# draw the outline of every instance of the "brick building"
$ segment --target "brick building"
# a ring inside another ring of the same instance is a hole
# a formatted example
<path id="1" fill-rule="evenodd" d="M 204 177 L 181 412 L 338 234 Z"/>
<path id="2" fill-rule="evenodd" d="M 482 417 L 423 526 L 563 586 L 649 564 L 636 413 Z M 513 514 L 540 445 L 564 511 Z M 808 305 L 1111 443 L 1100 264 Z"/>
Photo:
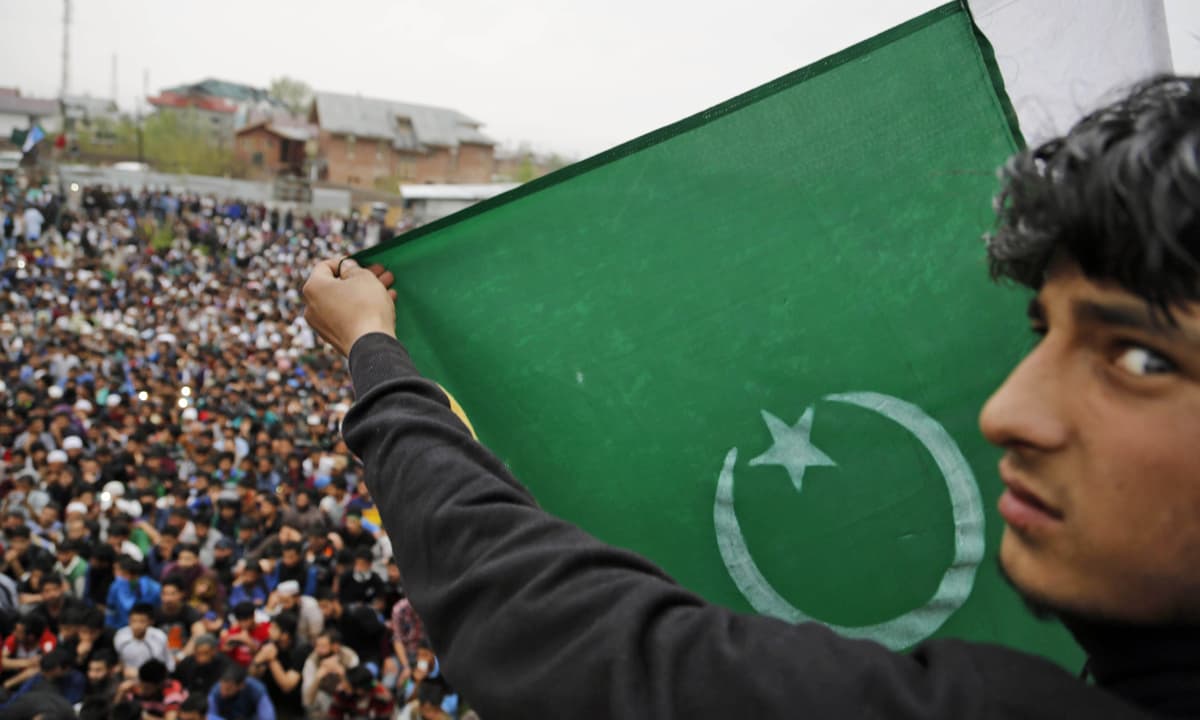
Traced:
<path id="1" fill-rule="evenodd" d="M 395 192 L 397 183 L 486 183 L 492 176 L 494 142 L 480 131 L 481 123 L 453 109 L 411 104 L 358 96 L 319 92 L 315 96 L 308 121 L 318 128 L 316 165 L 320 179 L 333 183 Z"/>
<path id="2" fill-rule="evenodd" d="M 306 170 L 307 144 L 316 138 L 316 127 L 277 119 L 254 122 L 238 130 L 234 142 L 234 154 L 247 169 L 247 176 L 254 179 L 268 179 L 283 175 L 303 176 Z"/>

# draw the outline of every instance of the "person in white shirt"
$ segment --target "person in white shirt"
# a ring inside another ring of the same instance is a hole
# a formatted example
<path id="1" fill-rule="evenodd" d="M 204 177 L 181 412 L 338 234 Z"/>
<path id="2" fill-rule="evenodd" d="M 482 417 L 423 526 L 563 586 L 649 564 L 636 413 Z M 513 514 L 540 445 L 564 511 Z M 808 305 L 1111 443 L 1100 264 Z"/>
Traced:
<path id="1" fill-rule="evenodd" d="M 40 211 L 35 206 L 28 206 L 25 210 L 22 217 L 25 237 L 26 242 L 33 242 L 39 240 L 44 219 Z"/>
<path id="2" fill-rule="evenodd" d="M 130 610 L 128 626 L 117 631 L 114 637 L 113 645 L 123 664 L 128 668 L 136 669 L 150 659 L 157 659 L 166 665 L 173 672 L 175 663 L 173 655 L 168 646 L 168 637 L 164 631 L 152 626 L 154 609 L 149 603 L 138 603 Z"/>

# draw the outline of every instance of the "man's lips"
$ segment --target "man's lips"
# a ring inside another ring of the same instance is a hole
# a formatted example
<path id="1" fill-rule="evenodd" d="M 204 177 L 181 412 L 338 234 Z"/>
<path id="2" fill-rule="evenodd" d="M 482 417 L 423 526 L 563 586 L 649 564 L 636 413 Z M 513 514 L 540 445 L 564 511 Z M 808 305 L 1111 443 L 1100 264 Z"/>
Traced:
<path id="1" fill-rule="evenodd" d="M 1009 525 L 1019 530 L 1033 531 L 1062 521 L 1063 513 L 1059 508 L 1047 501 L 1043 495 L 1032 489 L 1005 468 L 1002 461 L 1001 468 L 1001 478 L 1006 488 L 999 500 L 998 507 L 1001 515 Z"/>

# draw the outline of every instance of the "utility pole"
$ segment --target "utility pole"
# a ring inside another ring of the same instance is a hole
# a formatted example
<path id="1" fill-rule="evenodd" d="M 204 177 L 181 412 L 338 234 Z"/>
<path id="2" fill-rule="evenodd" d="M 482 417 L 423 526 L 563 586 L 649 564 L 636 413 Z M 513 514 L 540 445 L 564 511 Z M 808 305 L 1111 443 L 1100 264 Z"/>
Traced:
<path id="1" fill-rule="evenodd" d="M 118 102 L 118 72 L 117 67 L 118 62 L 116 53 L 112 53 L 111 72 L 111 82 L 110 93 L 112 102 L 116 105 Z"/>
<path id="2" fill-rule="evenodd" d="M 67 130 L 67 96 L 69 89 L 69 31 L 71 19 L 71 0 L 64 0 L 62 51 L 62 74 L 60 94 L 60 110 L 61 120 L 60 133 L 65 134 Z M 65 201 L 66 196 L 64 179 L 61 171 L 57 171 L 59 186 L 59 194 Z M 66 203 L 64 202 L 59 204 L 59 216 L 63 213 Z M 59 218 L 55 218 L 55 223 L 58 223 Z"/>
<path id="3" fill-rule="evenodd" d="M 71 0 L 64 0 L 63 30 L 62 49 L 62 73 L 60 97 L 65 98 L 69 90 L 69 32 L 71 17 Z"/>
<path id="4" fill-rule="evenodd" d="M 149 72 L 148 68 L 143 68 L 143 89 L 141 97 L 139 97 L 136 105 L 137 113 L 136 127 L 137 135 L 137 143 L 138 163 L 145 163 L 144 146 L 144 127 L 143 104 L 148 97 L 149 77 Z"/>

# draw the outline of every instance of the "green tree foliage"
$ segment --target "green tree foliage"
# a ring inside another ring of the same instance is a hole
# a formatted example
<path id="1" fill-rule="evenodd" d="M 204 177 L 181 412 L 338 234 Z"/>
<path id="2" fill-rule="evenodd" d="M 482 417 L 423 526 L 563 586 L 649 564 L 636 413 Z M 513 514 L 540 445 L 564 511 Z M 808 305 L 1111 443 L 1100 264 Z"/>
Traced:
<path id="1" fill-rule="evenodd" d="M 195 115 L 195 110 L 158 112 L 144 119 L 141 130 L 142 159 L 158 171 L 186 174 L 239 177 L 245 175 L 245 169 L 235 157 L 232 148 L 233 138 L 220 136 L 204 125 L 204 118 Z M 110 162 L 139 159 L 138 138 L 139 130 L 136 121 L 125 119 L 108 127 L 102 136 L 79 133 L 79 147 L 84 159 L 95 162 Z"/>
<path id="2" fill-rule="evenodd" d="M 281 76 L 270 81 L 269 94 L 284 103 L 292 113 L 301 116 L 306 115 L 313 96 L 313 89 L 303 81 L 286 76 Z"/>
<path id="3" fill-rule="evenodd" d="M 235 174 L 232 146 L 232 137 L 216 137 L 185 110 L 184 112 L 159 112 L 146 119 L 144 126 L 144 149 L 147 160 L 155 169 L 167 172 L 203 175 L 224 175 Z"/>

